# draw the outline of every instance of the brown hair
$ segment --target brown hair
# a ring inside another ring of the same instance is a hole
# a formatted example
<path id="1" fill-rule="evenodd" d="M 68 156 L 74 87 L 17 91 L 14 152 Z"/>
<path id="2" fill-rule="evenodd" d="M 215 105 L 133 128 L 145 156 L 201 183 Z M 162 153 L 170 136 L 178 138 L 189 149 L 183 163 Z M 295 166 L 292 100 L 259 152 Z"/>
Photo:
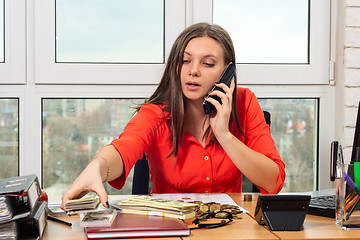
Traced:
<path id="1" fill-rule="evenodd" d="M 150 98 L 144 103 L 149 103 L 159 105 L 163 104 L 166 106 L 162 109 L 166 113 L 165 115 L 170 117 L 167 121 L 170 131 L 169 140 L 172 141 L 172 150 L 168 156 L 168 157 L 175 153 L 175 160 L 177 156 L 179 144 L 181 140 L 183 132 L 184 112 L 185 112 L 184 97 L 181 87 L 180 78 L 180 72 L 183 64 L 182 62 L 185 49 L 188 43 L 193 39 L 199 37 L 210 37 L 217 41 L 222 47 L 224 55 L 224 64 L 227 65 L 232 62 L 236 66 L 235 53 L 232 41 L 228 33 L 221 27 L 217 25 L 213 25 L 206 23 L 198 23 L 188 27 L 178 36 L 173 45 L 168 58 L 165 69 L 160 82 L 157 88 Z M 232 110 L 232 120 L 240 132 L 245 136 L 245 135 L 240 125 L 237 111 L 236 88 L 233 93 Z M 211 141 L 215 142 L 215 136 L 211 133 Z M 204 137 L 210 130 L 210 126 L 206 131 Z M 236 76 L 234 82 L 236 87 Z"/>

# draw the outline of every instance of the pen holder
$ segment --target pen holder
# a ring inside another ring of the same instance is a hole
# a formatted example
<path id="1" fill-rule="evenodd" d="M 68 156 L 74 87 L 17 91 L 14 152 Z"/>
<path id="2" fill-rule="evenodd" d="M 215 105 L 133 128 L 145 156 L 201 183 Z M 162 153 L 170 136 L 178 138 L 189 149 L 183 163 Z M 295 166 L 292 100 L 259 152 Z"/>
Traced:
<path id="1" fill-rule="evenodd" d="M 354 174 L 359 170 L 359 166 L 352 164 L 342 164 L 338 162 L 337 164 L 336 191 L 336 198 L 337 202 L 336 207 L 336 224 L 340 226 L 343 230 L 354 229 L 360 229 L 360 192 L 355 183 L 360 181 L 360 179 L 356 179 L 357 175 L 358 174 Z"/>

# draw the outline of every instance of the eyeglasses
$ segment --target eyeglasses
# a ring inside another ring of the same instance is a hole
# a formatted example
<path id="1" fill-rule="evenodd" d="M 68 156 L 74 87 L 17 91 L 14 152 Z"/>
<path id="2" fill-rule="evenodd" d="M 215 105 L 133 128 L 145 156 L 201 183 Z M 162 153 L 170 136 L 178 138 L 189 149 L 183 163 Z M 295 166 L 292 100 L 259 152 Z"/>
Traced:
<path id="1" fill-rule="evenodd" d="M 207 212 L 200 215 L 195 219 L 194 219 L 192 223 L 197 224 L 197 227 L 191 229 L 210 228 L 215 228 L 223 226 L 233 221 L 233 217 L 232 213 L 225 211 L 217 211 L 213 212 Z M 217 223 L 200 223 L 201 220 L 209 219 L 209 218 L 228 219 L 226 220 L 222 220 L 221 222 Z"/>

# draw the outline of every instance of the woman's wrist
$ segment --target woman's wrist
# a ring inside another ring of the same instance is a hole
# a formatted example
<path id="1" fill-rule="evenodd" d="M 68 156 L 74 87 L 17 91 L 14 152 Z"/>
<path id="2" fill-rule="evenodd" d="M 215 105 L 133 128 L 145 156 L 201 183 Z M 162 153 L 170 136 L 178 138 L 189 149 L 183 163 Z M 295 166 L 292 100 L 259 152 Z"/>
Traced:
<path id="1" fill-rule="evenodd" d="M 109 178 L 110 174 L 110 166 L 109 161 L 104 157 L 100 156 L 96 156 L 91 160 L 97 162 L 99 165 L 99 172 L 101 176 L 102 182 L 107 182 Z"/>
<path id="2" fill-rule="evenodd" d="M 230 143 L 233 140 L 231 139 L 235 136 L 229 131 L 225 132 L 219 135 L 215 135 L 215 136 L 217 140 L 221 145 Z"/>

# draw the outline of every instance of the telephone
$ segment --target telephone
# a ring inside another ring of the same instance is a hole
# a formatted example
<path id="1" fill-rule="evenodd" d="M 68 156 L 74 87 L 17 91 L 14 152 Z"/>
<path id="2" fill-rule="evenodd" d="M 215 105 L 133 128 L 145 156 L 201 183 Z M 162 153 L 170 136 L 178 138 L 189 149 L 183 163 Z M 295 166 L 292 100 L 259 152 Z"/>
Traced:
<path id="1" fill-rule="evenodd" d="M 230 83 L 233 77 L 235 77 L 235 68 L 233 63 L 229 64 L 222 74 L 219 81 L 216 83 L 224 83 L 228 86 L 230 86 Z M 214 105 L 213 105 L 209 102 L 206 99 L 203 103 L 203 107 L 205 114 L 211 114 L 215 109 Z M 216 86 L 214 86 L 212 90 L 209 93 L 209 94 L 215 90 L 218 90 L 224 92 L 222 89 Z M 222 103 L 220 98 L 217 96 L 209 96 L 208 94 L 208 97 L 211 97 L 215 99 L 220 102 L 220 105 Z"/>

